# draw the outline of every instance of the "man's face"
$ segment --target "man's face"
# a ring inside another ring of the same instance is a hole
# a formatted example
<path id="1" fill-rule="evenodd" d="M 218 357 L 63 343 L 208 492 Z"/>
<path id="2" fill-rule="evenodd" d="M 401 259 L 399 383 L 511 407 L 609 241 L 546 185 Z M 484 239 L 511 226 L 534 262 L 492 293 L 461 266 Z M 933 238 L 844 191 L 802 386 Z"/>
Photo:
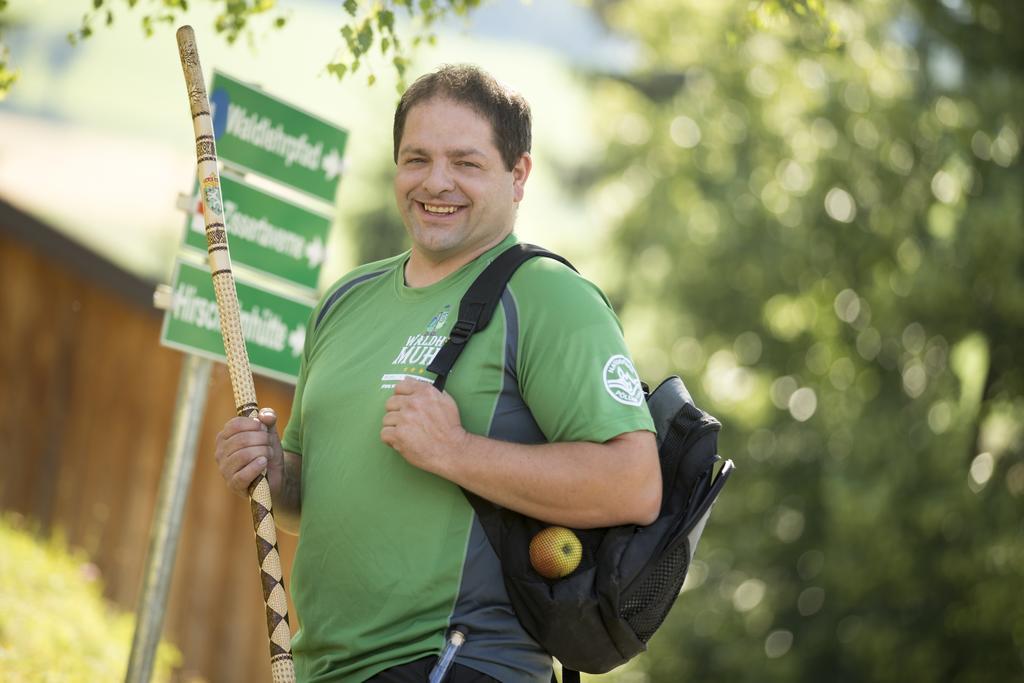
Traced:
<path id="1" fill-rule="evenodd" d="M 524 153 L 511 171 L 507 170 L 495 144 L 489 121 L 467 106 L 445 98 L 434 98 L 416 105 L 408 112 L 399 148 L 394 186 L 397 204 L 413 243 L 413 251 L 436 264 L 492 246 L 505 237 L 513 227 L 516 208 L 523 195 L 523 188 L 531 167 L 530 155 Z"/>

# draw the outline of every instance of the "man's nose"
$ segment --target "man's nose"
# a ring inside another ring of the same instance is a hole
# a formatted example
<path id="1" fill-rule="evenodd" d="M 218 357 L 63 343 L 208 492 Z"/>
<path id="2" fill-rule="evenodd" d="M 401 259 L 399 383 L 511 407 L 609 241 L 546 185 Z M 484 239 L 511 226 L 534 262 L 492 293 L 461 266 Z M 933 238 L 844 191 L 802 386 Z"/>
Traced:
<path id="1" fill-rule="evenodd" d="M 432 195 L 437 196 L 446 191 L 454 190 L 454 182 L 447 164 L 442 162 L 431 163 L 430 171 L 424 181 L 423 186 L 426 191 Z"/>

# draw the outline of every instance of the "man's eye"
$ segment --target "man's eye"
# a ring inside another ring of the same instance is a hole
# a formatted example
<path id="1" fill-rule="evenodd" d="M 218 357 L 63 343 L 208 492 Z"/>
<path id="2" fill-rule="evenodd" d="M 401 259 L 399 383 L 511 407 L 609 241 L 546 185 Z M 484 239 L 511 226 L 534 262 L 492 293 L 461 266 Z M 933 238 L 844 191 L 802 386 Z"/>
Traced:
<path id="1" fill-rule="evenodd" d="M 479 165 L 473 162 L 465 161 L 460 161 L 456 164 L 465 167 L 475 168 L 479 168 Z"/>
<path id="2" fill-rule="evenodd" d="M 417 157 L 415 158 L 411 158 L 407 159 L 405 163 L 408 164 L 417 164 L 422 163 L 426 160 L 422 158 Z"/>

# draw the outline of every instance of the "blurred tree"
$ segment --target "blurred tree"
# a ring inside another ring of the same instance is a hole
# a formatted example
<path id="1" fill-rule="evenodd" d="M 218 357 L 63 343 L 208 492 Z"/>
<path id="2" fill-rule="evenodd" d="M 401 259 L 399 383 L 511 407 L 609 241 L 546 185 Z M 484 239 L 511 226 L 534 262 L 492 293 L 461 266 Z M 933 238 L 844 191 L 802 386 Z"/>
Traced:
<path id="1" fill-rule="evenodd" d="M 409 46 L 414 48 L 424 41 L 433 44 L 436 40 L 435 27 L 452 16 L 466 16 L 481 5 L 482 0 L 342 0 L 338 3 L 344 11 L 340 29 L 342 43 L 334 60 L 326 68 L 339 79 L 366 66 L 370 86 L 376 81 L 371 59 L 378 52 L 397 71 L 399 92 L 405 90 L 404 75 L 409 63 Z M 150 37 L 160 25 L 172 26 L 181 22 L 189 7 L 188 0 L 80 0 L 86 9 L 80 27 L 69 34 L 68 39 L 74 44 L 93 35 L 97 25 L 111 25 L 118 15 L 126 10 L 140 9 L 139 20 L 143 31 Z M 271 23 L 276 29 L 287 25 L 288 13 L 277 10 L 277 0 L 204 0 L 208 4 L 220 8 L 213 24 L 215 31 L 224 36 L 228 43 L 233 43 L 242 35 L 253 41 L 251 30 L 254 21 L 274 15 Z M 745 22 L 734 27 L 740 30 L 753 30 L 784 17 L 797 18 L 809 26 L 815 25 L 829 33 L 832 27 L 824 12 L 823 0 L 761 0 L 747 12 Z M 0 101 L 17 79 L 17 72 L 8 65 L 8 51 L 1 37 L 6 23 L 0 18 Z M 396 22 L 404 17 L 411 21 L 402 30 L 396 29 Z M 0 0 L 0 17 L 7 6 L 9 0 Z M 597 6 L 603 6 L 608 0 L 592 0 Z"/>
<path id="2" fill-rule="evenodd" d="M 594 114 L 608 147 L 601 166 L 581 176 L 597 179 L 591 198 L 617 225 L 610 251 L 623 275 L 611 288 L 645 376 L 680 372 L 700 399 L 726 423 L 721 449 L 738 460 L 739 470 L 712 520 L 679 606 L 631 673 L 655 681 L 1004 681 L 1024 678 L 1024 599 L 1018 589 L 1024 555 L 1023 373 L 1015 357 L 1024 329 L 1024 176 L 1020 156 L 1024 86 L 1016 33 L 1022 9 L 1015 0 L 833 3 L 828 6 L 836 47 L 825 49 L 815 24 L 779 21 L 728 39 L 749 9 L 747 2 L 601 2 L 598 8 L 607 24 L 638 41 L 643 67 L 626 77 L 597 78 Z"/>
<path id="3" fill-rule="evenodd" d="M 480 0 L 344 0 L 339 3 L 343 11 L 339 30 L 342 40 L 335 58 L 326 66 L 329 72 L 340 78 L 365 66 L 368 71 L 367 81 L 371 86 L 377 79 L 370 59 L 378 54 L 393 67 L 398 75 L 399 91 L 404 90 L 404 74 L 409 62 L 409 46 L 414 48 L 424 41 L 432 43 L 436 40 L 435 27 L 450 16 L 465 16 L 480 5 Z M 139 10 L 138 18 L 145 34 L 151 37 L 160 26 L 171 27 L 183 21 L 190 0 L 81 0 L 86 9 L 79 27 L 67 36 L 72 44 L 93 36 L 98 26 L 109 26 L 126 11 Z M 231 44 L 243 36 L 253 42 L 252 25 L 262 19 L 267 19 L 274 28 L 283 28 L 288 22 L 288 12 L 278 10 L 277 0 L 204 0 L 219 9 L 213 28 Z M 0 99 L 4 98 L 17 78 L 17 72 L 8 65 L 8 51 L 2 39 L 5 22 L 0 19 Z M 400 30 L 396 27 L 396 21 L 404 16 L 411 22 Z M 0 0 L 0 17 L 7 8 L 8 0 Z M 814 0 L 783 0 L 789 2 L 802 2 Z"/>
<path id="4" fill-rule="evenodd" d="M 353 247 L 353 264 L 363 264 L 393 256 L 407 249 L 406 233 L 391 190 L 394 165 L 389 155 L 383 164 L 365 170 L 374 175 L 374 184 L 382 190 L 373 194 L 375 199 L 361 211 L 353 215 L 347 232 Z"/>

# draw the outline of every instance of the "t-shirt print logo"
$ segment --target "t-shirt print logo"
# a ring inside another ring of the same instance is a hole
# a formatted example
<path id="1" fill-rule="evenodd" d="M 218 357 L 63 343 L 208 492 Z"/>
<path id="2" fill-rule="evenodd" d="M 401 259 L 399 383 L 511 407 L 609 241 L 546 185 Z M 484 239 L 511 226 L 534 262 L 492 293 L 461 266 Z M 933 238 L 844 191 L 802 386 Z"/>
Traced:
<path id="1" fill-rule="evenodd" d="M 605 364 L 603 373 L 605 388 L 615 400 L 626 405 L 639 406 L 643 403 L 644 398 L 642 385 L 637 372 L 631 361 L 623 355 L 614 355 Z"/>
<path id="2" fill-rule="evenodd" d="M 425 331 L 429 334 L 433 334 L 444 325 L 448 318 L 451 306 L 450 304 L 446 304 L 443 309 L 434 316 L 428 324 Z"/>

